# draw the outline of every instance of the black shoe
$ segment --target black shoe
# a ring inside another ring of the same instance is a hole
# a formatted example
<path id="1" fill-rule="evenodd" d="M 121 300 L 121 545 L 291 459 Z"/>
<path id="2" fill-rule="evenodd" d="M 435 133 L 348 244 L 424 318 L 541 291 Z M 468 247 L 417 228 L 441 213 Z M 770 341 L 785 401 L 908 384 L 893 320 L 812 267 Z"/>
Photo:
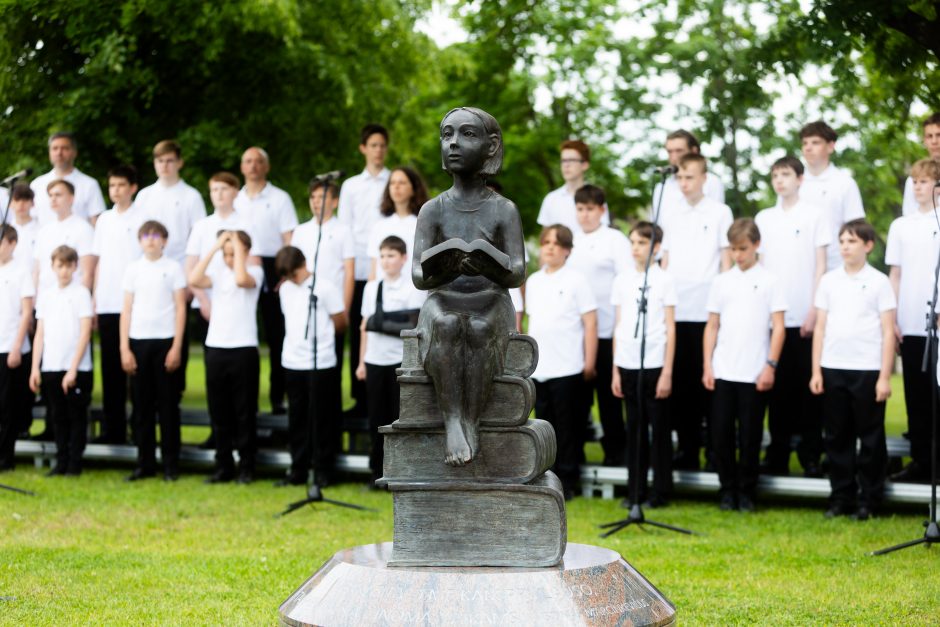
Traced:
<path id="1" fill-rule="evenodd" d="M 209 484 L 227 483 L 232 481 L 234 478 L 234 472 L 227 470 L 220 470 L 204 480 L 204 483 Z"/>
<path id="2" fill-rule="evenodd" d="M 179 479 L 179 475 L 178 471 L 172 470 L 174 471 L 168 471 L 164 472 L 163 480 L 166 482 L 175 482 Z"/>
<path id="3" fill-rule="evenodd" d="M 252 483 L 254 479 L 254 475 L 252 471 L 246 470 L 241 470 L 237 478 L 237 483 L 239 484 L 246 485 Z"/>
<path id="4" fill-rule="evenodd" d="M 753 513 L 756 509 L 754 501 L 751 497 L 741 494 L 738 498 L 738 507 L 739 511 L 747 513 Z"/>
<path id="5" fill-rule="evenodd" d="M 65 476 L 76 477 L 80 476 L 82 474 L 82 470 L 80 469 L 70 469 L 65 472 Z"/>
<path id="6" fill-rule="evenodd" d="M 829 519 L 837 517 L 850 515 L 854 513 L 854 508 L 840 503 L 836 503 L 831 505 L 825 513 L 825 517 Z"/>
<path id="7" fill-rule="evenodd" d="M 927 470 L 917 463 L 912 461 L 900 471 L 891 475 L 890 480 L 896 483 L 929 483 L 930 479 Z"/>
<path id="8" fill-rule="evenodd" d="M 854 516 L 855 520 L 860 521 L 866 521 L 873 517 L 873 512 L 868 506 L 862 505 L 857 510 Z"/>
<path id="9" fill-rule="evenodd" d="M 15 464 L 11 462 L 9 463 L 0 464 L 0 473 L 11 472 L 15 469 Z"/>
<path id="10" fill-rule="evenodd" d="M 149 478 L 155 477 L 156 475 L 155 471 L 146 471 L 142 469 L 137 468 L 129 475 L 125 477 L 124 482 L 133 482 Z"/>
<path id="11" fill-rule="evenodd" d="M 563 491 L 564 495 L 564 499 L 566 502 L 569 501 L 573 500 L 575 496 L 575 493 L 573 489 L 569 488 L 565 488 Z"/>
<path id="12" fill-rule="evenodd" d="M 647 501 L 643 503 L 643 508 L 655 509 L 665 507 L 669 505 L 668 500 L 662 497 L 652 496 Z"/>
<path id="13" fill-rule="evenodd" d="M 63 476 L 66 474 L 66 469 L 58 465 L 52 469 L 45 474 L 46 477 Z"/>
<path id="14" fill-rule="evenodd" d="M 737 505 L 734 493 L 723 494 L 720 500 L 719 507 L 720 511 L 733 511 L 737 509 Z"/>

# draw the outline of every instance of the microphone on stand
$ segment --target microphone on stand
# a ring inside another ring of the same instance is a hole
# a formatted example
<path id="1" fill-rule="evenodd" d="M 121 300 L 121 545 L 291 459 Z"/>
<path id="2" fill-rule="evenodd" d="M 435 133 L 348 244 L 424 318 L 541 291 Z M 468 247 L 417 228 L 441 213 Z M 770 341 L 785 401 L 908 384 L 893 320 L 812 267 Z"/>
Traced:
<path id="1" fill-rule="evenodd" d="M 669 175 L 674 174 L 678 171 L 678 167 L 673 165 L 668 165 L 664 166 L 660 166 L 653 169 L 654 172 L 658 174 Z"/>
<path id="2" fill-rule="evenodd" d="M 7 186 L 12 183 L 20 179 L 29 177 L 32 173 L 32 168 L 26 168 L 0 181 L 0 186 Z"/>
<path id="3" fill-rule="evenodd" d="M 345 172 L 342 170 L 336 170 L 320 174 L 314 176 L 311 182 L 315 183 L 334 180 L 342 178 L 345 176 Z"/>

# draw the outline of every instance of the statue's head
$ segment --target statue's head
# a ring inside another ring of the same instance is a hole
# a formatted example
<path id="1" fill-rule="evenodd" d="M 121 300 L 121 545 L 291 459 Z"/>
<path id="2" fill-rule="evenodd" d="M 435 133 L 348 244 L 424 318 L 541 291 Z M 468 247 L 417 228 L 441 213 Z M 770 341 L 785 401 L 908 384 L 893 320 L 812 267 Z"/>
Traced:
<path id="1" fill-rule="evenodd" d="M 450 126 L 449 119 L 456 118 L 450 122 L 458 121 L 461 125 L 471 124 L 476 127 L 480 138 L 487 140 L 478 142 L 469 141 L 462 148 L 462 156 L 467 162 L 481 160 L 482 164 L 478 168 L 477 173 L 484 178 L 495 176 L 501 168 L 503 153 L 503 146 L 501 130 L 497 121 L 492 115 L 478 108 L 472 107 L 458 107 L 450 111 L 443 117 L 440 127 L 442 158 L 442 168 L 450 173 L 460 168 L 458 163 L 448 163 L 448 147 L 445 141 L 445 133 L 456 133 L 457 129 Z M 467 150 L 473 150 L 475 154 L 468 154 Z M 459 117 L 466 118 L 465 120 L 455 120 Z"/>

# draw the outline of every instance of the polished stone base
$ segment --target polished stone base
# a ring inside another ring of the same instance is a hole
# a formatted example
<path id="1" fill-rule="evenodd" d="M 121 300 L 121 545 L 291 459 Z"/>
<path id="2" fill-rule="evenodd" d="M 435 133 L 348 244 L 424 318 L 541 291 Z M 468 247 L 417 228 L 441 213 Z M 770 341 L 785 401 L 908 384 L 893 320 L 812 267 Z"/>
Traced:
<path id="1" fill-rule="evenodd" d="M 568 544 L 562 564 L 551 568 L 494 568 L 388 567 L 393 545 L 386 543 L 356 547 L 338 552 L 279 607 L 280 624 L 293 626 L 434 625 L 462 626 L 491 625 L 542 625 L 555 627 L 569 625 L 673 625 L 676 620 L 676 608 L 651 584 L 615 552 L 595 546 Z"/>

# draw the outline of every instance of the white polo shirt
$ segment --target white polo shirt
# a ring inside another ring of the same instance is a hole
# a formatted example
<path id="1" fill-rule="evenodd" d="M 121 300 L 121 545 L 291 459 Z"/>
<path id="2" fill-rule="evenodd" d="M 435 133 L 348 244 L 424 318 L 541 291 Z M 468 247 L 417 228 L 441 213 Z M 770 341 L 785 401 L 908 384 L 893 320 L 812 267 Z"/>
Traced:
<path id="1" fill-rule="evenodd" d="M 649 213 L 650 221 L 656 216 L 652 214 L 656 211 L 660 195 L 662 193 L 662 202 L 658 205 L 660 214 L 658 221 L 661 225 L 664 218 L 672 208 L 684 201 L 684 196 L 681 191 L 674 175 L 666 179 L 665 184 L 659 183 L 655 186 Z M 705 196 L 723 204 L 725 203 L 725 191 L 722 181 L 712 173 L 707 172 L 703 190 Z"/>
<path id="2" fill-rule="evenodd" d="M 381 242 L 387 237 L 394 236 L 401 238 L 405 242 L 407 254 L 411 257 L 414 247 L 414 242 L 418 216 L 412 215 L 401 217 L 396 214 L 384 217 L 375 223 L 370 231 L 368 247 L 368 253 L 370 260 L 376 263 L 376 279 L 382 279 L 385 275 L 379 262 Z"/>
<path id="3" fill-rule="evenodd" d="M 543 200 L 537 219 L 537 223 L 542 226 L 549 226 L 555 224 L 561 224 L 567 226 L 575 235 L 582 230 L 576 218 L 576 205 L 574 199 L 574 193 L 568 190 L 567 185 L 562 186 L 548 193 Z M 610 224 L 609 211 L 605 211 L 601 219 L 602 225 L 606 226 Z"/>
<path id="4" fill-rule="evenodd" d="M 72 214 L 64 220 L 55 220 L 40 228 L 38 233 L 34 250 L 34 258 L 39 265 L 39 280 L 37 288 L 38 300 L 42 300 L 44 290 L 56 285 L 57 279 L 52 269 L 51 253 L 58 247 L 62 245 L 67 245 L 76 250 L 80 260 L 84 257 L 92 254 L 94 235 L 94 230 L 88 221 Z M 73 276 L 73 283 L 81 282 L 81 269 L 80 264 Z"/>
<path id="5" fill-rule="evenodd" d="M 668 253 L 668 272 L 674 278 L 678 299 L 676 314 L 676 321 L 703 322 L 707 321 L 706 303 L 711 282 L 720 273 L 721 255 L 722 249 L 729 247 L 727 232 L 734 220 L 730 208 L 726 205 L 705 197 L 693 207 L 684 199 L 667 214 L 662 226 L 664 234 L 661 250 Z"/>
<path id="6" fill-rule="evenodd" d="M 282 234 L 293 230 L 298 224 L 297 214 L 292 200 L 288 193 L 268 182 L 254 198 L 249 197 L 244 186 L 239 192 L 234 201 L 234 206 L 237 212 L 246 217 L 250 226 L 253 239 L 253 246 L 258 256 L 267 257 L 274 257 L 283 245 Z"/>
<path id="7" fill-rule="evenodd" d="M 13 346 L 22 317 L 23 309 L 23 299 L 36 296 L 31 274 L 26 265 L 12 261 L 0 266 L 0 353 L 4 354 L 16 351 L 22 354 L 28 353 L 31 347 L 28 332 L 24 337 L 22 344 L 18 347 Z"/>
<path id="8" fill-rule="evenodd" d="M 565 265 L 586 277 L 593 292 L 597 306 L 597 318 L 598 338 L 609 339 L 613 337 L 615 318 L 614 306 L 611 302 L 611 293 L 614 280 L 617 275 L 630 269 L 633 264 L 630 242 L 622 232 L 614 228 L 601 226 L 591 233 L 578 232 L 574 238 L 574 247 Z"/>
<path id="9" fill-rule="evenodd" d="M 132 262 L 143 254 L 137 233 L 146 218 L 138 206 L 132 204 L 125 212 L 119 212 L 113 208 L 102 214 L 96 223 L 92 249 L 92 254 L 98 256 L 96 281 L 94 287 L 96 314 L 117 314 L 122 311 L 124 295 L 122 279 L 125 271 Z"/>
<path id="10" fill-rule="evenodd" d="M 391 281 L 387 279 L 370 281 L 366 284 L 363 296 L 361 311 L 362 318 L 366 319 L 375 313 L 378 284 L 383 283 L 383 311 L 387 312 L 414 309 L 420 309 L 427 297 L 427 292 L 416 288 L 409 274 L 402 272 L 398 278 Z M 385 366 L 401 363 L 403 356 L 403 341 L 399 338 L 387 334 L 369 331 L 367 335 L 367 341 L 364 362 L 373 365 Z"/>
<path id="11" fill-rule="evenodd" d="M 812 306 L 815 287 L 816 255 L 818 247 L 832 245 L 829 227 L 820 209 L 800 200 L 788 210 L 779 205 L 760 211 L 754 219 L 762 236 L 759 249 L 759 263 L 777 277 L 784 292 L 788 307 L 785 313 L 785 325 L 788 329 L 801 327 Z"/>
<path id="12" fill-rule="evenodd" d="M 537 341 L 539 348 L 538 363 L 532 377 L 539 381 L 569 376 L 584 372 L 584 329 L 582 315 L 597 309 L 597 302 L 585 276 L 566 265 L 551 274 L 546 273 L 544 269 L 536 272 L 527 279 L 525 310 L 529 317 L 527 333 Z"/>
<path id="13" fill-rule="evenodd" d="M 827 269 L 832 270 L 843 265 L 838 244 L 838 233 L 843 223 L 856 219 L 865 218 L 865 214 L 859 188 L 849 172 L 831 164 L 817 176 L 806 170 L 799 193 L 800 199 L 811 205 L 819 207 L 825 211 L 830 229 L 832 245 L 827 249 Z"/>
<path id="14" fill-rule="evenodd" d="M 707 310 L 720 316 L 720 324 L 712 362 L 714 378 L 727 381 L 746 383 L 755 383 L 768 358 L 770 338 L 769 328 L 773 312 L 784 312 L 787 308 L 784 290 L 773 274 L 757 263 L 745 272 L 736 266 L 715 278 L 710 289 Z"/>
<path id="15" fill-rule="evenodd" d="M 308 317 L 310 285 L 314 277 L 310 277 L 299 286 L 290 280 L 283 281 L 278 291 L 281 309 L 285 322 L 285 333 L 281 357 L 281 362 L 284 368 L 300 371 L 312 370 L 314 366 L 314 320 Z M 314 286 L 316 321 L 316 337 L 317 369 L 322 370 L 336 367 L 335 340 L 335 330 L 331 316 L 344 312 L 345 308 L 344 300 L 338 288 L 320 276 Z"/>
<path id="16" fill-rule="evenodd" d="M 187 284 L 181 266 L 175 261 L 164 256 L 152 261 L 142 256 L 129 264 L 122 280 L 122 292 L 133 294 L 133 301 L 129 331 L 129 337 L 136 340 L 159 339 L 167 339 L 175 337 L 175 292 L 185 288 Z"/>
<path id="17" fill-rule="evenodd" d="M 898 299 L 897 323 L 903 335 L 926 337 L 926 315 L 929 310 L 929 302 L 932 297 L 935 264 L 940 252 L 940 231 L 932 212 L 924 213 L 917 211 L 893 221 L 889 229 L 885 254 L 885 263 L 890 266 L 898 266 L 901 270 Z"/>
<path id="18" fill-rule="evenodd" d="M 635 265 L 617 276 L 612 287 L 610 301 L 613 306 L 620 308 L 620 321 L 615 330 L 615 343 L 614 364 L 618 367 L 626 369 L 640 369 L 640 348 L 642 337 L 642 327 L 637 325 L 639 301 L 644 281 L 644 274 L 636 270 Z M 675 307 L 678 302 L 673 278 L 656 263 L 650 266 L 647 282 L 646 348 L 643 362 L 644 368 L 662 368 L 664 363 L 667 335 L 665 307 Z"/>
<path id="19" fill-rule="evenodd" d="M 334 217 L 322 224 L 323 233 L 317 258 L 317 269 L 313 267 L 320 227 L 314 218 L 297 227 L 293 232 L 291 245 L 299 249 L 304 254 L 308 271 L 316 273 L 342 291 L 345 284 L 345 262 L 349 259 L 355 259 L 355 244 L 351 230 Z"/>
<path id="20" fill-rule="evenodd" d="M 862 270 L 852 275 L 847 274 L 843 266 L 823 276 L 816 294 L 816 307 L 827 312 L 821 366 L 825 368 L 851 370 L 880 371 L 882 356 L 882 340 L 881 313 L 896 309 L 896 299 L 887 277 L 866 263 Z"/>
<path id="21" fill-rule="evenodd" d="M 64 288 L 54 285 L 41 291 L 36 313 L 37 319 L 43 321 L 44 334 L 41 367 L 41 372 L 64 372 L 69 370 L 75 355 L 80 333 L 80 321 L 84 318 L 92 319 L 93 315 L 91 294 L 83 285 L 74 282 Z M 89 341 L 79 362 L 78 371 L 92 371 L 91 350 L 91 341 Z"/>
<path id="22" fill-rule="evenodd" d="M 71 208 L 73 214 L 87 221 L 91 218 L 104 212 L 106 207 L 100 186 L 97 180 L 81 172 L 75 167 L 71 172 L 63 177 L 56 175 L 54 169 L 38 177 L 31 182 L 30 186 L 34 193 L 34 205 L 31 213 L 39 222 L 41 227 L 56 220 L 57 216 L 51 209 L 47 187 L 54 180 L 63 179 L 71 183 L 75 188 L 74 200 Z"/>
<path id="23" fill-rule="evenodd" d="M 16 224 L 14 219 L 10 224 L 16 229 L 18 241 L 13 253 L 13 261 L 19 263 L 24 264 L 31 273 L 35 259 L 34 253 L 40 227 L 37 219 L 32 219 L 27 224 L 23 225 Z"/>
<path id="24" fill-rule="evenodd" d="M 382 197 L 391 175 L 390 169 L 384 168 L 378 175 L 372 176 L 367 169 L 357 175 L 351 177 L 343 183 L 340 194 L 338 210 L 338 220 L 349 228 L 353 235 L 355 247 L 355 278 L 358 282 L 367 280 L 371 264 L 368 252 L 369 235 L 373 224 L 381 218 L 380 208 Z"/>
<path id="25" fill-rule="evenodd" d="M 142 209 L 148 220 L 158 220 L 169 232 L 164 254 L 183 265 L 187 242 L 195 222 L 207 216 L 204 200 L 197 190 L 182 180 L 171 186 L 166 186 L 159 181 L 139 191 L 134 202 Z"/>
<path id="26" fill-rule="evenodd" d="M 234 271 L 221 262 L 214 267 L 210 267 L 207 273 L 212 282 L 212 293 L 213 305 L 205 345 L 214 348 L 227 348 L 258 347 L 256 312 L 258 298 L 264 277 L 263 270 L 260 266 L 249 265 L 246 269 L 255 281 L 255 286 L 251 288 L 243 288 L 236 285 Z"/>

